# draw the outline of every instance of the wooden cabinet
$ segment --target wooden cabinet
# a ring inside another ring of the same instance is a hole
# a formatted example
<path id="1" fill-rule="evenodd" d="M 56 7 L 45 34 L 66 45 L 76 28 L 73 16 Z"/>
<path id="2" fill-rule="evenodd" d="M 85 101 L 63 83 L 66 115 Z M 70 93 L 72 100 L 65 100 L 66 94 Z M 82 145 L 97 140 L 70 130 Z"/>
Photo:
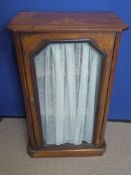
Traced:
<path id="1" fill-rule="evenodd" d="M 13 33 L 15 44 L 20 75 L 23 91 L 27 117 L 27 123 L 29 139 L 28 146 L 28 152 L 33 157 L 75 156 L 81 156 L 100 155 L 104 153 L 105 149 L 105 144 L 104 135 L 106 122 L 106 118 L 108 110 L 112 84 L 120 40 L 121 32 L 128 27 L 117 16 L 110 12 L 82 13 L 43 13 L 23 12 L 16 15 L 9 24 L 8 27 Z"/>

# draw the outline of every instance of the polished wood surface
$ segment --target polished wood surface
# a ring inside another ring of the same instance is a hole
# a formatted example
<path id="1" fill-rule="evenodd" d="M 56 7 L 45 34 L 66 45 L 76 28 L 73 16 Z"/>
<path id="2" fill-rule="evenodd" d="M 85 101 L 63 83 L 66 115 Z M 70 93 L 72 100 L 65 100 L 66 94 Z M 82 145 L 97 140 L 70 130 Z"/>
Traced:
<path id="1" fill-rule="evenodd" d="M 105 105 L 104 118 L 102 126 L 100 141 L 100 145 L 104 144 L 103 143 L 105 131 L 106 126 L 107 116 L 109 109 L 110 100 L 112 89 L 113 82 L 114 78 L 115 71 L 118 55 L 119 48 L 120 46 L 121 34 L 119 31 L 116 35 L 114 43 L 114 47 L 112 59 L 112 62 L 110 75 L 108 83 L 109 83 L 107 93 L 106 101 Z"/>
<path id="2" fill-rule="evenodd" d="M 90 146 L 90 148 L 86 147 L 88 148 L 70 149 L 72 148 L 68 149 L 58 149 L 54 150 L 56 149 L 48 150 L 42 149 L 36 150 L 30 146 L 30 143 L 28 143 L 28 152 L 30 156 L 34 158 L 47 157 L 78 157 L 95 156 L 100 156 L 104 154 L 106 150 L 106 146 L 105 142 L 101 147 L 95 147 L 95 146 L 91 148 Z"/>
<path id="3" fill-rule="evenodd" d="M 25 67 L 25 72 L 27 80 L 27 83 L 29 95 L 28 99 L 30 99 L 30 97 L 33 97 L 34 101 L 34 103 L 29 102 L 32 109 L 32 119 L 36 129 L 33 131 L 37 133 L 41 133 L 41 126 L 40 128 L 38 122 L 40 119 L 39 110 L 37 102 L 36 90 L 35 86 L 36 82 L 34 80 L 31 67 L 31 59 L 32 51 L 34 54 L 34 50 L 37 51 L 45 41 L 56 40 L 62 41 L 63 40 L 69 40 L 88 39 L 93 42 L 106 53 L 105 63 L 104 65 L 103 72 L 100 85 L 100 91 L 97 115 L 96 115 L 94 135 L 94 144 L 98 146 L 99 146 L 100 139 L 101 135 L 101 128 L 103 124 L 106 99 L 107 91 L 108 87 L 108 83 L 110 75 L 111 69 L 113 51 L 114 47 L 115 37 L 116 34 L 112 32 L 108 33 L 86 33 L 85 32 L 81 33 L 77 33 L 73 32 L 75 33 L 68 33 L 68 35 L 65 33 L 59 33 L 59 36 L 54 33 L 44 33 L 40 34 L 34 33 L 31 34 L 27 33 L 21 34 L 21 44 L 23 52 L 23 59 Z M 37 137 L 36 145 L 37 149 L 42 141 L 42 137 L 38 136 L 40 137 Z"/>
<path id="4" fill-rule="evenodd" d="M 16 49 L 17 61 L 19 70 L 19 74 L 20 76 L 21 82 L 24 98 L 26 112 L 27 118 L 27 122 L 28 138 L 29 142 L 30 140 L 30 144 L 35 150 L 36 148 L 36 144 L 34 131 L 34 127 L 32 119 L 32 114 L 29 101 L 29 96 L 28 92 L 27 81 L 25 73 L 25 68 L 23 60 L 23 54 L 22 50 L 21 43 L 20 35 L 16 33 L 13 33 L 13 36 Z"/>
<path id="5" fill-rule="evenodd" d="M 82 13 L 84 12 L 78 13 L 52 13 L 32 12 L 22 12 L 18 14 L 13 18 L 8 26 L 8 29 L 10 29 L 14 31 L 19 31 L 26 32 L 30 31 L 34 32 L 43 31 L 51 32 L 66 31 L 66 32 L 70 31 L 74 32 L 75 31 L 79 32 L 86 31 L 97 31 L 95 32 L 102 31 L 123 31 L 121 30 L 128 28 L 127 24 L 123 23 L 121 19 L 111 12 L 88 12 Z"/>
<path id="6" fill-rule="evenodd" d="M 12 30 L 14 38 L 20 75 L 23 91 L 26 110 L 27 118 L 27 124 L 29 139 L 28 150 L 29 154 L 33 157 L 53 157 L 60 156 L 58 157 L 67 156 L 87 156 L 102 155 L 105 151 L 105 143 L 104 136 L 106 125 L 107 114 L 109 107 L 110 98 L 114 74 L 120 42 L 121 31 L 129 27 L 124 23 L 116 16 L 110 12 L 69 13 L 41 13 L 27 12 L 23 12 L 16 15 L 10 23 L 7 28 Z M 51 41 L 62 41 L 64 40 L 88 40 L 93 43 L 95 43 L 97 48 L 98 48 L 106 55 L 101 76 L 98 105 L 97 108 L 97 113 L 95 117 L 94 131 L 93 138 L 93 144 L 89 146 L 83 147 L 55 147 L 46 148 L 43 143 L 40 115 L 37 93 L 35 76 L 34 75 L 34 70 L 32 69 L 32 65 L 31 56 L 43 47 L 47 43 Z"/>

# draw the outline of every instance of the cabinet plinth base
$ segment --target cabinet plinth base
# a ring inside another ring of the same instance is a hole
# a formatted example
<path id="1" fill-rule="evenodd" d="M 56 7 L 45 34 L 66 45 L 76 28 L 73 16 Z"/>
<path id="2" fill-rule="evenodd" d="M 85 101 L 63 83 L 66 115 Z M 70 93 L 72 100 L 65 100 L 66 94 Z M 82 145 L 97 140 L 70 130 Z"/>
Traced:
<path id="1" fill-rule="evenodd" d="M 106 149 L 106 144 L 104 143 L 101 147 L 85 148 L 77 149 L 79 148 L 75 149 L 65 149 L 51 150 L 39 149 L 41 150 L 36 150 L 31 147 L 29 143 L 28 145 L 28 152 L 30 156 L 34 158 L 47 157 L 79 157 L 94 156 L 100 156 L 104 154 Z"/>

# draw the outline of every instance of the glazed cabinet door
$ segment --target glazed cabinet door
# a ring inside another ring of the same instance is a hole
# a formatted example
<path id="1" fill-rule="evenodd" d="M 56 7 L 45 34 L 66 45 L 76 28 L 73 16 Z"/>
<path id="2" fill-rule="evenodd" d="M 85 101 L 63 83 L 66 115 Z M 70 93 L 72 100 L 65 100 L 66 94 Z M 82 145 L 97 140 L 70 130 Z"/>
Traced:
<path id="1" fill-rule="evenodd" d="M 49 149 L 55 149 L 86 148 L 100 146 L 100 139 L 102 134 L 102 126 L 105 113 L 106 100 L 111 69 L 113 50 L 115 39 L 115 33 L 61 33 L 57 34 L 49 33 L 31 33 L 33 34 L 24 33 L 20 35 L 21 50 L 23 57 L 22 57 L 27 90 L 26 99 L 28 102 L 30 110 L 30 118 L 28 123 L 32 123 L 34 140 L 36 148 Z M 104 139 L 101 143 L 104 144 Z M 32 137 L 31 133 L 29 137 Z"/>

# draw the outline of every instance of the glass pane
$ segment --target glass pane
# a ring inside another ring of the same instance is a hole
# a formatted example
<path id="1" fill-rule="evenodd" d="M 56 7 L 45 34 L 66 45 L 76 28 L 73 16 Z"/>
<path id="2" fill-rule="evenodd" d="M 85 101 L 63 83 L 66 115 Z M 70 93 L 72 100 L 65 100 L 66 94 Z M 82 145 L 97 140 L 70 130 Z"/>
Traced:
<path id="1" fill-rule="evenodd" d="M 82 42 L 59 42 L 51 43 L 40 51 L 37 55 L 34 56 L 34 62 L 38 93 L 42 126 L 43 142 L 47 144 L 51 144 L 60 145 L 66 143 L 70 143 L 76 145 L 82 144 L 83 141 L 90 143 L 92 143 L 94 124 L 97 102 L 98 93 L 102 61 L 103 55 L 93 47 L 90 43 L 84 41 Z"/>

